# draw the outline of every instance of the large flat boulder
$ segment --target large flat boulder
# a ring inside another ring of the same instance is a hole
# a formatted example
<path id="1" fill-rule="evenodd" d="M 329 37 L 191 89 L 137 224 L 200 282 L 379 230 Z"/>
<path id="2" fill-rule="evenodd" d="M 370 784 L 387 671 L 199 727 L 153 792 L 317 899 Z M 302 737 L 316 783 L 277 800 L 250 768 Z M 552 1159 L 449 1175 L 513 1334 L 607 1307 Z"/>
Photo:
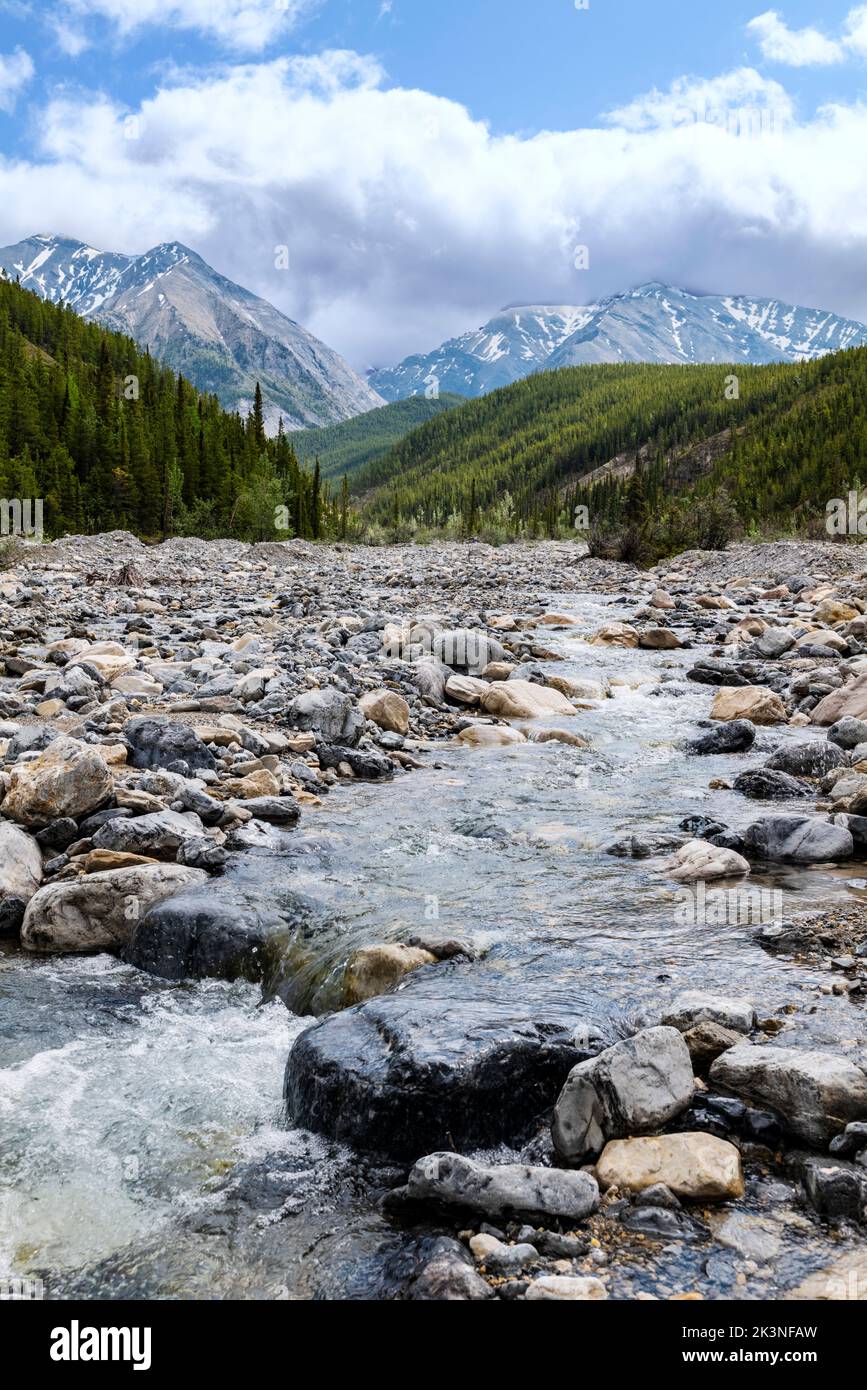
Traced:
<path id="1" fill-rule="evenodd" d="M 201 870 L 172 864 L 148 864 L 85 875 L 78 879 L 50 884 L 40 889 L 30 900 L 21 930 L 21 944 L 24 949 L 42 953 L 68 952 L 85 953 L 122 950 L 127 943 L 140 917 L 152 907 L 188 887 L 206 880 L 208 875 Z"/>
<path id="2" fill-rule="evenodd" d="M 867 1119 L 867 1074 L 852 1061 L 824 1052 L 745 1043 L 725 1051 L 713 1064 L 710 1071 L 711 1084 L 757 1105 L 769 1108 L 777 1114 L 784 1128 L 813 1147 L 822 1148 L 851 1121 Z"/>
<path id="3" fill-rule="evenodd" d="M 503 719 L 543 717 L 550 714 L 573 716 L 577 713 L 574 705 L 561 693 L 553 688 L 522 680 L 511 680 L 504 682 L 494 682 L 480 698 L 480 705 L 489 714 Z"/>
<path id="4" fill-rule="evenodd" d="M 744 847 L 747 854 L 754 859 L 808 864 L 850 859 L 854 852 L 854 840 L 848 829 L 814 817 L 792 816 L 774 816 L 761 820 L 748 827 L 744 834 Z"/>
<path id="5" fill-rule="evenodd" d="M 744 1182 L 739 1151 L 731 1143 L 706 1133 L 681 1133 L 656 1137 L 642 1137 L 610 1141 L 595 1168 L 601 1188 L 617 1187 L 632 1192 L 642 1192 L 661 1183 L 678 1197 L 706 1201 L 741 1197 L 744 1192 Z"/>
<path id="6" fill-rule="evenodd" d="M 500 1143 L 521 1143 L 529 1136 L 538 1117 L 548 1111 L 573 1066 L 617 1038 L 617 1023 L 611 1016 L 585 1017 L 564 1008 L 533 1004 L 517 991 L 496 992 L 498 984 L 487 971 L 480 980 L 477 966 L 450 962 L 412 976 L 404 989 L 323 1019 L 298 1037 L 288 1059 L 285 1088 L 288 1111 L 296 1123 L 359 1148 L 405 1160 L 452 1147 L 463 1152 Z"/>
<path id="7" fill-rule="evenodd" d="M 764 726 L 788 723 L 788 716 L 780 696 L 765 686 L 724 687 L 717 692 L 711 711 L 711 718 L 722 721 L 737 720 L 747 720 L 756 725 Z"/>

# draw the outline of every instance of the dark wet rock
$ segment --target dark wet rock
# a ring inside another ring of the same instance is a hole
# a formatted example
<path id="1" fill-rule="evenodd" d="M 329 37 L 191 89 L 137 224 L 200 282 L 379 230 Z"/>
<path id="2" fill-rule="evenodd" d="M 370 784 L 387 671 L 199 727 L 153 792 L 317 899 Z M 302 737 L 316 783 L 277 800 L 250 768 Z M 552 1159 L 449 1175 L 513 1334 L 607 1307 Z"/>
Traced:
<path id="1" fill-rule="evenodd" d="M 798 816 L 777 816 L 768 818 L 749 826 L 744 835 L 744 845 L 747 858 L 807 864 L 850 859 L 854 852 L 853 838 L 847 829 L 818 819 Z"/>
<path id="2" fill-rule="evenodd" d="M 338 768 L 341 763 L 346 763 L 351 769 L 354 776 L 363 780 L 384 780 L 394 776 L 395 766 L 392 760 L 385 754 L 372 750 L 365 750 L 333 745 L 323 745 L 317 750 L 321 766 L 325 768 Z"/>
<path id="3" fill-rule="evenodd" d="M 689 1051 L 680 1032 L 670 1027 L 656 1027 L 640 1032 L 574 1067 L 556 1103 L 552 1130 L 555 1148 L 561 1159 L 573 1165 L 598 1157 L 608 1140 L 655 1132 L 688 1107 L 694 1095 L 694 1080 Z"/>
<path id="4" fill-rule="evenodd" d="M 229 853 L 221 846 L 204 837 L 187 840 L 177 850 L 177 863 L 201 869 L 213 874 L 226 866 L 229 860 Z"/>
<path id="5" fill-rule="evenodd" d="M 830 1153 L 842 1158 L 849 1158 L 867 1150 L 867 1121 L 857 1121 L 848 1124 L 843 1132 L 832 1139 L 829 1148 Z"/>
<path id="6" fill-rule="evenodd" d="M 613 856 L 640 859 L 650 858 L 672 853 L 686 844 L 686 838 L 681 835 L 652 835 L 650 836 L 630 836 L 616 842 L 607 847 L 605 852 Z"/>
<path id="7" fill-rule="evenodd" d="M 64 818 L 55 821 L 36 833 L 35 838 L 44 850 L 50 849 L 62 851 L 66 849 L 83 835 L 76 821 L 71 818 Z"/>
<path id="8" fill-rule="evenodd" d="M 404 990 L 327 1017 L 297 1038 L 288 1060 L 284 1087 L 288 1111 L 297 1123 L 363 1149 L 408 1159 L 449 1146 L 465 1151 L 504 1142 L 521 1145 L 534 1131 L 536 1118 L 547 1112 L 573 1066 L 616 1037 L 616 1020 L 602 1019 L 597 1024 L 562 1010 L 541 1009 L 537 1018 L 526 1000 L 496 997 L 469 974 L 479 967 L 456 960 L 412 978 Z"/>
<path id="9" fill-rule="evenodd" d="M 689 754 L 701 756 L 742 752 L 750 749 L 755 741 L 756 733 L 755 726 L 748 720 L 732 720 L 720 724 L 703 736 L 687 744 L 686 750 Z"/>
<path id="10" fill-rule="evenodd" d="M 589 1173 L 547 1168 L 535 1168 L 520 1164 L 486 1166 L 455 1153 L 441 1152 L 425 1156 L 416 1162 L 409 1176 L 407 1190 L 412 1199 L 484 1214 L 495 1219 L 517 1215 L 541 1215 L 579 1221 L 592 1214 L 599 1207 L 599 1187 Z"/>
<path id="11" fill-rule="evenodd" d="M 818 740 L 794 745 L 784 745 L 765 762 L 766 769 L 786 773 L 793 777 L 819 778 L 838 767 L 845 767 L 849 765 L 849 760 L 845 753 L 836 744 Z"/>
<path id="12" fill-rule="evenodd" d="M 532 1235 L 532 1242 L 543 1256 L 559 1259 L 577 1259 L 586 1255 L 590 1247 L 589 1238 L 547 1230 L 534 1231 Z"/>
<path id="13" fill-rule="evenodd" d="M 292 1004 L 291 973 L 286 971 L 288 954 L 309 914 L 303 901 L 288 893 L 275 893 L 273 886 L 252 869 L 243 868 L 233 875 L 183 891 L 146 914 L 136 926 L 123 957 L 127 962 L 154 975 L 173 980 L 192 978 L 246 979 L 263 985 L 267 993 L 278 993 Z"/>
<path id="14" fill-rule="evenodd" d="M 712 658 L 702 658 L 687 673 L 687 679 L 697 683 L 715 686 L 738 687 L 755 684 L 751 675 L 744 673 L 740 667 L 731 662 Z"/>
<path id="15" fill-rule="evenodd" d="M 699 1238 L 704 1233 L 701 1227 L 683 1211 L 668 1210 L 659 1206 L 646 1204 L 644 1194 L 642 1194 L 642 1205 L 626 1211 L 621 1219 L 623 1226 L 628 1230 L 656 1240 L 691 1240 Z"/>
<path id="16" fill-rule="evenodd" d="M 804 1191 L 811 1206 L 824 1218 L 831 1221 L 842 1219 L 867 1223 L 867 1169 L 841 1160 L 808 1159 L 804 1166 L 802 1176 Z"/>
<path id="17" fill-rule="evenodd" d="M 808 785 L 781 771 L 774 771 L 766 768 L 745 771 L 737 776 L 733 784 L 736 791 L 750 799 L 761 800 L 779 800 L 802 799 L 814 796 L 814 791 Z"/>
<path id="18" fill-rule="evenodd" d="M 19 934 L 27 907 L 27 901 L 14 895 L 5 895 L 0 900 L 0 939 L 15 937 Z"/>
<path id="19" fill-rule="evenodd" d="M 494 1291 L 474 1269 L 464 1248 L 455 1240 L 443 1237 L 430 1242 L 429 1253 L 419 1273 L 408 1286 L 407 1296 L 410 1301 L 490 1301 L 496 1297 Z"/>
<path id="20" fill-rule="evenodd" d="M 642 1206 L 658 1207 L 669 1210 L 681 1210 L 681 1203 L 678 1197 L 664 1183 L 659 1183 L 643 1190 L 640 1200 Z"/>
<path id="21" fill-rule="evenodd" d="M 124 727 L 124 735 L 130 747 L 129 762 L 134 768 L 149 769 L 163 768 L 171 770 L 173 764 L 181 760 L 193 771 L 216 769 L 216 759 L 190 726 L 166 719 L 141 717 L 129 721 Z"/>

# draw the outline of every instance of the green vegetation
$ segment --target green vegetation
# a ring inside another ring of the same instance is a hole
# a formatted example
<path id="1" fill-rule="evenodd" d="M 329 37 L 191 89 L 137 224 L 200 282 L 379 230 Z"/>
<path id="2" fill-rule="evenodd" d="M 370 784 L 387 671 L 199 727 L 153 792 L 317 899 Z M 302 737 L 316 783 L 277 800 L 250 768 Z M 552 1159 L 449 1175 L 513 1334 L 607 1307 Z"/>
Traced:
<path id="1" fill-rule="evenodd" d="M 649 559 L 690 545 L 721 544 L 740 532 L 824 534 L 825 503 L 845 494 L 867 463 L 867 349 L 856 349 L 804 364 L 721 366 L 592 365 L 539 374 L 429 421 L 352 479 L 353 491 L 367 495 L 364 516 L 388 535 L 421 536 L 429 532 L 497 537 L 572 534 L 576 507 L 587 506 L 598 550 Z M 611 464 L 602 476 L 587 482 L 588 475 Z"/>
<path id="2" fill-rule="evenodd" d="M 390 404 L 335 425 L 292 433 L 292 442 L 300 462 L 312 464 L 318 457 L 323 478 L 330 479 L 352 474 L 381 458 L 410 432 L 441 412 L 451 410 L 465 403 L 465 397 L 447 393 L 437 398 L 413 397 Z"/>
<path id="3" fill-rule="evenodd" d="M 183 533 L 257 540 L 294 536 L 347 536 L 356 524 L 346 497 L 333 499 L 317 468 L 303 470 L 286 433 L 270 440 L 265 437 L 261 392 L 248 419 L 222 411 L 216 396 L 199 394 L 186 380 L 138 349 L 131 339 L 82 320 L 68 308 L 51 305 L 12 282 L 0 280 L 0 498 L 44 499 L 44 527 L 49 538 L 70 532 L 128 529 L 148 539 Z"/>

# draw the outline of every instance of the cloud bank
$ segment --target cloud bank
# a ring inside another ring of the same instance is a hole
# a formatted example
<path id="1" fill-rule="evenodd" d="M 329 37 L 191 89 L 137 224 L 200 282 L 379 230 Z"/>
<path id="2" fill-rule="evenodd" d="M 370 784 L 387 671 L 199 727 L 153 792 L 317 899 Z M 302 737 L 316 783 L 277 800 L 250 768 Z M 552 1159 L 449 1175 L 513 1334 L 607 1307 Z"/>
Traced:
<path id="1" fill-rule="evenodd" d="M 390 88 L 377 62 L 354 53 L 336 52 L 174 75 L 132 114 L 100 95 L 64 94 L 31 116 L 40 135 L 34 157 L 0 162 L 0 234 L 4 245 L 36 231 L 65 232 L 104 248 L 138 252 L 169 238 L 188 243 L 225 274 L 263 295 L 339 349 L 357 366 L 388 364 L 482 322 L 506 302 L 584 303 L 648 279 L 661 279 L 697 290 L 768 295 L 867 319 L 867 183 L 863 176 L 867 105 L 834 105 L 803 121 L 783 87 L 748 67 L 707 82 L 682 80 L 610 114 L 602 127 L 495 137 L 460 104 L 417 90 Z M 589 270 L 575 269 L 578 244 L 589 247 Z"/>

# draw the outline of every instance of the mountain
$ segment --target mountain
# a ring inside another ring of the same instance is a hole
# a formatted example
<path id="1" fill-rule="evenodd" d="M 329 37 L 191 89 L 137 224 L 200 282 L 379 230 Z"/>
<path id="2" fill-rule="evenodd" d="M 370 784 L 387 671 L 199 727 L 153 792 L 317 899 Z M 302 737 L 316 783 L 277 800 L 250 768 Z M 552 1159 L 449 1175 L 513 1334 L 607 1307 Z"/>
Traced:
<path id="1" fill-rule="evenodd" d="M 326 479 L 352 474 L 383 456 L 410 432 L 436 415 L 466 404 L 466 398 L 451 393 L 435 398 L 415 397 L 399 401 L 355 417 L 351 420 L 319 429 L 300 431 L 293 434 L 292 445 L 300 461 L 309 465 L 318 457 L 322 476 Z"/>
<path id="2" fill-rule="evenodd" d="M 440 387 L 476 397 L 538 371 L 592 363 L 645 362 L 665 364 L 738 363 L 758 364 L 811 360 L 834 351 L 867 344 L 867 326 L 827 312 L 788 305 L 775 300 L 740 297 L 701 296 L 656 282 L 586 306 L 574 308 L 534 306 L 506 309 L 476 332 L 451 340 L 427 356 L 411 356 L 396 367 L 370 372 L 368 381 L 387 401 L 424 392 L 426 382 L 437 379 Z"/>
<path id="3" fill-rule="evenodd" d="M 396 367 L 371 371 L 368 375 L 369 384 L 388 401 L 424 394 L 431 389 L 477 397 L 509 384 L 545 366 L 552 353 L 590 320 L 593 309 L 543 306 L 523 306 L 504 310 L 483 327 L 450 340 L 430 354 L 410 356 Z"/>
<path id="4" fill-rule="evenodd" d="M 55 304 L 67 304 L 79 314 L 127 334 L 202 391 L 216 394 L 224 408 L 245 414 L 251 409 L 257 380 L 261 384 L 269 433 L 275 433 L 280 415 L 288 429 L 315 427 L 342 421 L 382 405 L 382 400 L 337 354 L 267 302 L 220 275 L 197 254 L 177 242 L 163 244 L 137 257 L 101 252 L 67 237 L 35 236 L 0 251 L 0 271 Z"/>
<path id="5" fill-rule="evenodd" d="M 352 479 L 353 490 L 365 499 L 365 517 L 386 527 L 405 526 L 409 531 L 446 529 L 451 534 L 528 534 L 569 532 L 576 506 L 586 506 L 593 526 L 615 525 L 632 512 L 671 538 L 670 554 L 699 542 L 725 506 L 742 528 L 823 535 L 827 500 L 844 497 L 864 474 L 867 457 L 867 347 L 798 362 L 738 366 L 738 396 L 727 391 L 730 365 L 595 364 L 538 373 L 429 421 Z"/>

